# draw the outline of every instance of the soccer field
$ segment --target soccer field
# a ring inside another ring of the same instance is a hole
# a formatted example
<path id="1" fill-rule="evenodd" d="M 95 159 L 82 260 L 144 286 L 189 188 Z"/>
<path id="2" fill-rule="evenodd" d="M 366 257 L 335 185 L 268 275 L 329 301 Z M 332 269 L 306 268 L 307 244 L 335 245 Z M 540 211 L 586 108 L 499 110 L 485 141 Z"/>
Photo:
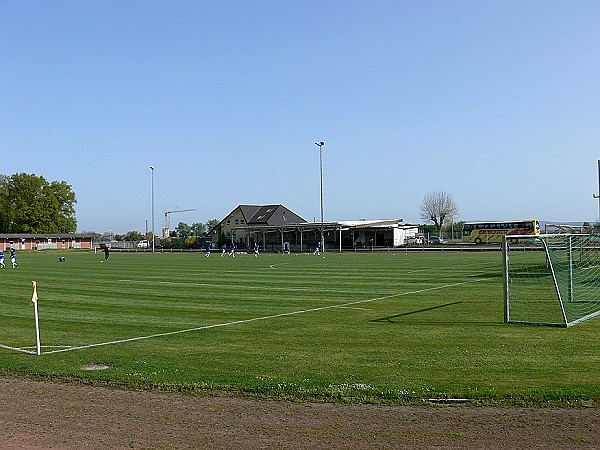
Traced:
<path id="1" fill-rule="evenodd" d="M 399 402 L 433 398 L 513 399 L 534 402 L 600 399 L 600 320 L 593 320 L 569 329 L 503 324 L 502 262 L 500 253 L 398 253 L 290 254 L 238 255 L 234 258 L 185 253 L 113 253 L 105 263 L 102 255 L 86 253 L 19 253 L 19 268 L 0 270 L 0 373 L 33 375 L 37 377 L 113 384 L 118 386 L 215 394 L 227 392 L 299 400 Z M 36 355 L 34 312 L 29 305 L 33 279 L 37 282 L 42 355 Z M 106 370 L 87 370 L 104 366 Z M 65 254 L 66 262 L 57 262 Z"/>

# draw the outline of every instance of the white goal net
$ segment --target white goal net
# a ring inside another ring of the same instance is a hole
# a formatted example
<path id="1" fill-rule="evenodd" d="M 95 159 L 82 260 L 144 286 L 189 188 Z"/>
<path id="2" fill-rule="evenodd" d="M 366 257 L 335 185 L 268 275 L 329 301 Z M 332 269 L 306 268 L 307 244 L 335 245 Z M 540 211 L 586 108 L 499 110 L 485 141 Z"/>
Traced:
<path id="1" fill-rule="evenodd" d="M 595 317 L 600 316 L 600 236 L 589 234 L 547 234 L 534 236 L 515 236 L 505 237 L 504 244 L 505 322 L 563 326 L 567 327 Z"/>

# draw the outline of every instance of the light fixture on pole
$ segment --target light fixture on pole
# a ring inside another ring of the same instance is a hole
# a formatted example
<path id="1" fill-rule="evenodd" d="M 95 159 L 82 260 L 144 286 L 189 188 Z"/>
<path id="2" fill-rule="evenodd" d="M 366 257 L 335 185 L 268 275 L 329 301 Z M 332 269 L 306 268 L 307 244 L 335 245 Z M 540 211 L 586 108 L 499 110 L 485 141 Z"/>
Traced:
<path id="1" fill-rule="evenodd" d="M 154 190 L 154 166 L 150 166 L 151 172 L 151 201 L 152 201 L 151 205 L 152 213 L 151 223 L 152 235 L 152 252 L 156 251 L 155 250 L 155 213 Z"/>
<path id="2" fill-rule="evenodd" d="M 324 220 L 323 197 L 323 169 L 322 150 L 322 146 L 326 144 L 322 140 L 314 143 L 319 147 L 320 165 L 320 211 L 321 217 L 320 238 L 320 242 L 321 250 L 325 252 L 324 243 Z"/>

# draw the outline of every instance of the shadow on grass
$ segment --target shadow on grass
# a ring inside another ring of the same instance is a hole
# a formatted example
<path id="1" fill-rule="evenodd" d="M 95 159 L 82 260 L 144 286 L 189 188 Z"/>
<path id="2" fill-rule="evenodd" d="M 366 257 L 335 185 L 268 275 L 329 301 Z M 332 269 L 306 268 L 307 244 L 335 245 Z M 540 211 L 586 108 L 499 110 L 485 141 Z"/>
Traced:
<path id="1" fill-rule="evenodd" d="M 394 323 L 393 319 L 406 316 L 417 314 L 441 308 L 443 308 L 462 303 L 462 301 L 458 301 L 445 304 L 417 310 L 385 317 L 372 320 L 372 322 L 383 322 Z"/>

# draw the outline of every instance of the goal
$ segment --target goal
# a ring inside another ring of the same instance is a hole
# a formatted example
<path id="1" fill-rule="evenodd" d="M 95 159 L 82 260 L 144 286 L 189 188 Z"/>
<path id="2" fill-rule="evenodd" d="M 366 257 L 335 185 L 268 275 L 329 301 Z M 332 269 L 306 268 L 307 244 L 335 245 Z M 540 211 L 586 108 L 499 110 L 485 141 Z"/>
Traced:
<path id="1" fill-rule="evenodd" d="M 505 236 L 503 242 L 505 322 L 568 327 L 600 315 L 600 236 L 589 234 L 547 234 L 541 235 Z"/>

